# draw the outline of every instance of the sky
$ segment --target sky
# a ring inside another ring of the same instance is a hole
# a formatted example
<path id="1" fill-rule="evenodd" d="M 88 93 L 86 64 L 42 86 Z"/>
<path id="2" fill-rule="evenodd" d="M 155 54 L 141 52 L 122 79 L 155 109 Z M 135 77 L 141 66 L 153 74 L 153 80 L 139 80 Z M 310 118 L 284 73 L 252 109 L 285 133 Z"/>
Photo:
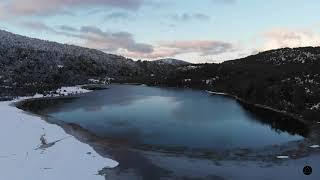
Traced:
<path id="1" fill-rule="evenodd" d="M 320 0 L 187 0 L 45 0 L 0 0 L 0 29 L 6 30 L 21 35 L 63 43 L 77 45 L 101 50 L 107 53 L 119 54 L 137 60 L 150 60 L 162 58 L 176 58 L 195 63 L 218 62 L 243 57 L 267 50 L 287 47 L 320 46 Z"/>

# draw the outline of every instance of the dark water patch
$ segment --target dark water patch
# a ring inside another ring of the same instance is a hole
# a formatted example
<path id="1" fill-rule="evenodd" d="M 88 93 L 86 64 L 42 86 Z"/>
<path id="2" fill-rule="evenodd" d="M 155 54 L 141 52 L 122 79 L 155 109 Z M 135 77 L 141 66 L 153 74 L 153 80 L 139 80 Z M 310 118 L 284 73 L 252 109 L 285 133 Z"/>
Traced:
<path id="1" fill-rule="evenodd" d="M 249 104 L 241 103 L 242 107 L 243 107 L 249 112 L 248 115 L 251 116 L 256 117 L 251 119 L 256 120 L 258 120 L 260 124 L 261 123 L 267 125 L 272 129 L 280 134 L 283 130 L 291 135 L 299 135 L 304 137 L 308 137 L 310 132 L 310 129 L 308 128 L 308 124 L 292 117 L 291 116 L 280 113 L 275 112 L 269 109 L 266 109 L 259 107 L 254 106 Z"/>
<path id="2" fill-rule="evenodd" d="M 53 97 L 45 98 L 29 99 L 18 102 L 15 104 L 17 108 L 30 112 L 40 115 L 44 115 L 45 116 L 49 114 L 47 113 L 54 112 L 65 110 L 60 106 L 70 103 L 71 103 L 76 99 L 80 98 L 78 97 L 73 97 L 69 96 L 71 97 Z"/>

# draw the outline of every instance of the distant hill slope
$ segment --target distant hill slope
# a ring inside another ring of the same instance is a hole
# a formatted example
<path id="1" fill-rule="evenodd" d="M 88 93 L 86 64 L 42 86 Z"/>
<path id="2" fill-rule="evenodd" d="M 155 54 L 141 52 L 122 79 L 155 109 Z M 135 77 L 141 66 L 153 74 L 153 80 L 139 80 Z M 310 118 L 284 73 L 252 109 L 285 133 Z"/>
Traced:
<path id="1" fill-rule="evenodd" d="M 0 30 L 0 75 L 3 80 L 9 84 L 21 85 L 40 84 L 72 84 L 85 83 L 88 78 L 92 78 L 109 76 L 116 77 L 130 77 L 139 72 L 139 68 L 133 60 L 120 56 L 104 53 L 98 50 L 63 44 L 26 37 Z"/>
<path id="2" fill-rule="evenodd" d="M 170 58 L 166 58 L 168 59 L 161 59 L 153 61 L 153 62 L 161 64 L 168 64 L 178 66 L 190 65 L 192 63 L 181 60 Z"/>
<path id="3" fill-rule="evenodd" d="M 125 63 L 129 64 L 134 65 L 134 62 L 130 59 L 124 58 L 124 57 L 111 54 L 107 54 L 103 52 L 98 50 L 81 47 L 72 45 L 62 44 L 54 42 L 27 37 L 11 33 L 6 31 L 0 30 L 0 45 L 1 49 L 18 49 L 16 48 L 38 51 L 42 51 L 51 52 L 52 54 L 57 53 L 67 55 L 78 56 L 84 56 L 89 57 L 94 60 L 102 63 L 117 64 Z M 54 59 L 57 63 L 61 63 L 62 58 L 58 57 L 58 59 Z"/>
<path id="4" fill-rule="evenodd" d="M 240 63 L 245 64 L 250 63 L 250 64 L 254 63 L 271 64 L 275 65 L 294 64 L 309 64 L 318 63 L 320 60 L 320 47 L 302 47 L 298 48 L 284 48 L 272 50 L 267 51 L 258 53 L 259 54 L 249 56 L 241 59 L 224 62 L 227 63 Z"/>

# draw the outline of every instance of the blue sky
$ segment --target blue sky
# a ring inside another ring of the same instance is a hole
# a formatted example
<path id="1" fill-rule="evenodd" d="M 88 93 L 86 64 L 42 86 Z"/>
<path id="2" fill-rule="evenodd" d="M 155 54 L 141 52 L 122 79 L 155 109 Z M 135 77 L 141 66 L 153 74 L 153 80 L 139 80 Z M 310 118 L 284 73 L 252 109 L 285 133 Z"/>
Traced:
<path id="1" fill-rule="evenodd" d="M 314 0 L 270 0 L 266 1 L 258 0 L 164 0 L 52 0 L 48 1 L 38 0 L 1 0 L 0 5 L 0 28 L 19 34 L 37 38 L 99 49 L 109 53 L 114 53 L 137 59 L 153 59 L 171 57 L 183 59 L 193 62 L 219 62 L 230 59 L 246 56 L 260 51 L 283 47 L 316 46 L 320 45 L 320 1 Z"/>

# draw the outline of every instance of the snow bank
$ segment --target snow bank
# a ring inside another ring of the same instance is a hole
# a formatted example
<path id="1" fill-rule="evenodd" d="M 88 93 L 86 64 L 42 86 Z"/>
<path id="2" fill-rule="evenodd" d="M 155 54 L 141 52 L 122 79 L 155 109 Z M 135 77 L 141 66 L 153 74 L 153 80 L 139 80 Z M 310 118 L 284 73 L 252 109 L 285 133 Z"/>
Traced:
<path id="1" fill-rule="evenodd" d="M 211 91 L 206 90 L 206 92 L 210 94 L 221 95 L 228 95 L 225 93 L 223 93 Z"/>
<path id="2" fill-rule="evenodd" d="M 80 142 L 67 134 L 58 126 L 46 123 L 39 117 L 29 115 L 22 111 L 11 105 L 15 101 L 0 102 L 0 112 L 1 116 L 0 121 L 0 140 L 1 144 L 0 153 L 0 179 L 15 180 L 31 179 L 34 180 L 68 180 L 72 179 L 83 180 L 87 180 L 104 179 L 104 177 L 97 175 L 98 171 L 106 167 L 111 168 L 116 167 L 118 163 L 110 159 L 104 158 L 99 155 L 88 145 Z M 43 134 L 49 143 L 59 140 L 62 140 L 47 149 L 37 149 L 41 144 L 40 139 Z M 87 92 L 77 87 L 71 88 L 62 88 L 62 92 L 66 93 L 75 92 Z M 34 97 L 42 97 L 39 94 Z"/>
<path id="3" fill-rule="evenodd" d="M 320 103 L 319 103 L 317 104 L 316 104 L 309 109 L 313 110 L 319 110 L 320 108 Z"/>
<path id="4" fill-rule="evenodd" d="M 320 146 L 318 145 L 314 145 L 310 146 L 310 148 L 320 148 Z"/>
<path id="5" fill-rule="evenodd" d="M 278 159 L 289 159 L 289 156 L 277 156 Z"/>
<path id="6" fill-rule="evenodd" d="M 75 86 L 73 87 L 63 87 L 57 90 L 56 91 L 57 94 L 62 95 L 66 95 L 64 96 L 69 95 L 82 93 L 86 93 L 91 91 L 89 90 L 83 89 L 79 86 Z"/>

